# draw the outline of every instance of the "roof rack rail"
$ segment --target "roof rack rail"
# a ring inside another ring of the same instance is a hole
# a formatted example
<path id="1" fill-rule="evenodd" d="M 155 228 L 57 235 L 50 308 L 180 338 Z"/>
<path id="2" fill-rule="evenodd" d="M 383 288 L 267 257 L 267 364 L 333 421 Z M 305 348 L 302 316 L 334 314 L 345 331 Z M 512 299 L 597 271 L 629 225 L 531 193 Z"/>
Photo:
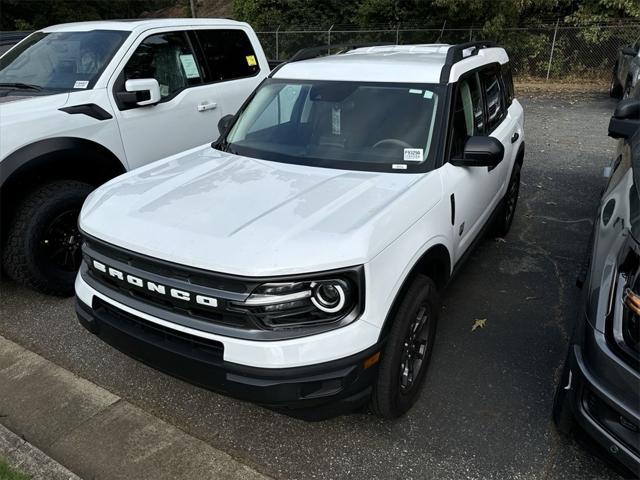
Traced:
<path id="1" fill-rule="evenodd" d="M 477 55 L 480 49 L 497 47 L 496 43 L 492 41 L 474 41 L 453 45 L 448 49 L 444 65 L 441 72 L 440 83 L 444 84 L 448 83 L 450 73 L 454 64 L 466 58 L 463 54 L 465 50 L 472 49 L 470 56 Z"/>
<path id="2" fill-rule="evenodd" d="M 386 42 L 377 42 L 373 43 L 369 42 L 370 43 L 353 43 L 337 44 L 317 46 L 315 47 L 304 48 L 298 51 L 288 60 L 283 62 L 276 66 L 277 67 L 270 72 L 270 77 L 286 64 L 299 61 L 320 57 L 325 52 L 329 53 L 332 50 L 338 49 L 338 53 L 342 53 L 359 48 L 394 45 L 394 43 Z"/>

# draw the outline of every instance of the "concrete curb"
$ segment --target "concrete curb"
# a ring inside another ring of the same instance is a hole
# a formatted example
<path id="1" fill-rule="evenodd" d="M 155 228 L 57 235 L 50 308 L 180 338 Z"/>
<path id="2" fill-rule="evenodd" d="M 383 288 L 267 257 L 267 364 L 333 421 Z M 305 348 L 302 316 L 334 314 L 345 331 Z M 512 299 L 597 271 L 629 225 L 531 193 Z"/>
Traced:
<path id="1" fill-rule="evenodd" d="M 269 478 L 225 453 L 146 412 L 100 387 L 81 378 L 5 338 L 0 335 L 0 423 L 40 449 L 83 478 L 116 480 L 121 479 L 154 480 L 169 479 L 264 480 Z M 17 452 L 11 445 L 21 448 L 18 444 L 7 441 L 7 449 Z M 59 480 L 51 475 L 42 478 Z M 0 454 L 5 446 L 0 442 Z M 28 463 L 24 458 L 21 468 Z"/>
<path id="2" fill-rule="evenodd" d="M 0 456 L 13 468 L 30 476 L 32 480 L 82 480 L 77 476 L 38 449 L 9 430 L 0 424 Z"/>

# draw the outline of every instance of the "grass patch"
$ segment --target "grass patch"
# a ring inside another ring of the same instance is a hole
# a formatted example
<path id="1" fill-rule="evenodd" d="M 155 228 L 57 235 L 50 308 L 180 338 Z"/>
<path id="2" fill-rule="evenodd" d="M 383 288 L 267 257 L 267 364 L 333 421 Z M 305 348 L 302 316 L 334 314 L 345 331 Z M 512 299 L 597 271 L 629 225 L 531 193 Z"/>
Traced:
<path id="1" fill-rule="evenodd" d="M 31 477 L 27 475 L 17 471 L 9 466 L 3 458 L 0 458 L 0 480 L 30 480 Z"/>

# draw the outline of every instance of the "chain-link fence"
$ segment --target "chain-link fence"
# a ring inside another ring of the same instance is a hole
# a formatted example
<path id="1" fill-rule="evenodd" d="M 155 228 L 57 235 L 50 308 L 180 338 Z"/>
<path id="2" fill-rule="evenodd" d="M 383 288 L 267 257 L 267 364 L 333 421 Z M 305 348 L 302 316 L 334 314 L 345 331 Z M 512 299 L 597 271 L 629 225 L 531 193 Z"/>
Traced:
<path id="1" fill-rule="evenodd" d="M 473 40 L 493 40 L 506 48 L 510 56 L 515 75 L 519 80 L 538 79 L 553 81 L 573 81 L 608 82 L 620 48 L 635 41 L 640 35 L 640 22 L 626 21 L 615 24 L 594 24 L 586 26 L 566 26 L 559 22 L 533 28 L 509 28 L 489 33 L 479 28 L 449 28 L 445 26 L 426 28 L 398 25 L 392 28 L 380 28 L 362 29 L 339 26 L 325 28 L 305 28 L 285 30 L 278 28 L 257 32 L 269 59 L 285 60 L 302 48 L 314 46 L 362 42 L 387 42 L 397 44 L 436 43 L 460 43 Z"/>

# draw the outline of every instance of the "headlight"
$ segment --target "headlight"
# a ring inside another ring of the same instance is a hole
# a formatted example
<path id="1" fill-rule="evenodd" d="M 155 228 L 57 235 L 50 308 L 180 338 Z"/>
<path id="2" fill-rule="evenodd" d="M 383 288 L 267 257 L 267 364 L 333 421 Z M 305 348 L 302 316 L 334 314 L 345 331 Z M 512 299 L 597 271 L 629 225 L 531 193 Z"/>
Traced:
<path id="1" fill-rule="evenodd" d="M 294 281 L 270 282 L 259 285 L 244 302 L 234 302 L 233 307 L 250 315 L 261 325 L 268 329 L 296 328 L 337 324 L 343 324 L 356 318 L 362 303 L 360 296 L 362 285 L 361 271 L 345 271 L 338 275 L 333 275 L 306 280 Z"/>

